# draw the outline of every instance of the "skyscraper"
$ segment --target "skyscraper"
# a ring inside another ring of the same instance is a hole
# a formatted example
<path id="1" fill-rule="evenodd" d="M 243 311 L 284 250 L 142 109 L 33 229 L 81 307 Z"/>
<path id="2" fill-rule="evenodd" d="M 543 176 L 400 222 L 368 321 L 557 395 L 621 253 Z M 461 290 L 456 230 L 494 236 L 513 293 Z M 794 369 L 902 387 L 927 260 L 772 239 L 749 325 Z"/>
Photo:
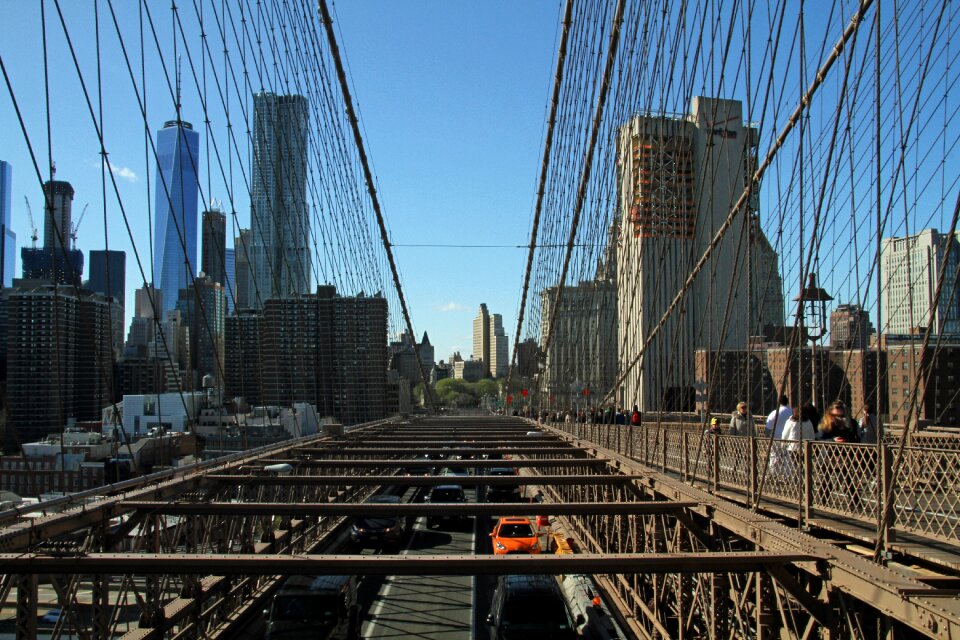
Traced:
<path id="1" fill-rule="evenodd" d="M 747 186 L 758 137 L 755 129 L 743 126 L 741 102 L 735 101 L 694 96 L 689 116 L 639 115 L 621 127 L 618 140 L 620 247 L 617 252 L 618 314 L 618 349 L 622 369 L 644 350 L 643 362 L 626 378 L 620 400 L 627 405 L 638 404 L 642 410 L 693 410 L 696 348 L 740 348 L 746 344 L 748 321 L 746 260 L 738 260 L 738 242 L 753 202 L 736 218 L 690 291 L 648 345 L 647 339 L 682 286 L 693 264 L 697 261 Z"/>
<path id="2" fill-rule="evenodd" d="M 226 244 L 226 217 L 216 204 L 211 203 L 210 208 L 202 213 L 202 221 L 201 269 L 209 279 L 222 285 L 226 286 L 226 266 L 225 262 Z"/>
<path id="3" fill-rule="evenodd" d="M 315 405 L 320 416 L 333 416 L 346 425 L 383 418 L 386 411 L 387 353 L 387 301 L 381 296 L 340 297 L 332 285 L 317 287 L 317 293 L 294 297 L 268 299 L 261 311 L 242 311 L 226 321 L 226 396 L 243 395 L 249 403 L 285 406 L 305 401 Z"/>
<path id="4" fill-rule="evenodd" d="M 111 300 L 110 304 L 111 312 L 111 327 L 114 347 L 117 353 L 121 351 L 123 344 L 125 309 L 125 252 L 114 250 L 91 250 L 89 257 L 89 279 L 85 287 Z"/>
<path id="5" fill-rule="evenodd" d="M 852 304 L 840 304 L 830 313 L 830 342 L 832 347 L 836 349 L 865 349 L 869 346 L 870 336 L 874 333 L 872 324 L 868 314 L 861 306 Z"/>
<path id="6" fill-rule="evenodd" d="M 9 416 L 20 442 L 28 442 L 60 430 L 69 418 L 80 420 L 96 420 L 100 418 L 103 406 L 111 401 L 113 353 L 109 331 L 109 304 L 101 295 L 77 290 L 74 286 L 23 283 L 8 298 L 8 315 L 7 398 L 9 402 Z"/>
<path id="7" fill-rule="evenodd" d="M 89 264 L 87 288 L 108 297 L 115 298 L 121 306 L 125 306 L 125 252 L 117 250 L 91 250 L 89 254 Z"/>
<path id="8" fill-rule="evenodd" d="M 12 166 L 7 162 L 0 160 L 0 287 L 11 287 L 15 269 L 16 247 L 16 235 L 11 228 L 12 172 Z"/>
<path id="9" fill-rule="evenodd" d="M 927 229 L 908 237 L 883 239 L 881 243 L 881 276 L 884 282 L 881 292 L 881 331 L 885 333 L 906 334 L 917 328 L 925 329 L 930 321 L 941 266 L 946 261 L 946 277 L 933 321 L 933 333 L 960 334 L 960 296 L 954 276 L 960 257 L 960 231 L 953 236 L 939 233 L 936 229 Z"/>
<path id="10" fill-rule="evenodd" d="M 235 301 L 237 297 L 236 268 L 236 251 L 233 247 L 224 249 L 224 266 L 225 274 L 224 292 L 226 297 L 227 315 L 233 315 L 235 307 Z"/>
<path id="11" fill-rule="evenodd" d="M 267 91 L 254 95 L 253 152 L 253 172 L 251 188 L 251 241 L 249 247 L 249 261 L 259 297 L 253 292 L 252 283 L 248 295 L 248 304 L 259 309 L 266 299 L 286 297 L 310 293 L 311 253 L 309 247 L 310 226 L 306 202 L 306 177 L 309 125 L 307 100 L 301 95 L 276 95 Z"/>
<path id="12" fill-rule="evenodd" d="M 156 135 L 157 162 L 156 200 L 155 207 L 153 285 L 163 292 L 164 311 L 175 307 L 180 289 L 189 286 L 198 269 L 197 254 L 198 170 L 200 165 L 199 136 L 190 123 L 180 120 L 171 120 Z"/>
<path id="13" fill-rule="evenodd" d="M 549 350 L 545 353 L 541 390 L 561 406 L 572 406 L 578 396 L 583 397 L 584 390 L 601 396 L 611 388 L 616 378 L 617 366 L 617 293 L 615 284 L 608 280 L 597 279 L 566 287 L 557 306 L 557 287 L 546 288 L 541 294 L 541 339 L 552 332 Z M 532 354 L 534 358 L 532 366 L 527 365 L 527 375 L 531 376 L 537 372 L 535 356 L 544 345 L 534 345 Z"/>
<path id="14" fill-rule="evenodd" d="M 249 229 L 240 229 L 234 241 L 235 261 L 234 274 L 236 311 L 257 307 L 250 302 L 257 299 L 253 281 L 253 276 L 249 258 L 250 252 L 251 235 Z"/>
<path id="15" fill-rule="evenodd" d="M 490 314 L 490 363 L 489 365 L 490 375 L 495 378 L 506 377 L 509 368 L 508 341 L 503 328 L 501 314 Z"/>
<path id="16" fill-rule="evenodd" d="M 473 324 L 473 352 L 472 359 L 482 361 L 483 377 L 490 377 L 491 373 L 490 368 L 490 316 L 485 303 L 481 303 L 477 316 L 474 317 Z"/>
<path id="17" fill-rule="evenodd" d="M 70 182 L 50 180 L 44 183 L 44 244 L 42 248 L 28 247 L 21 248 L 22 268 L 22 275 L 25 280 L 39 280 L 61 284 L 80 285 L 84 262 L 82 252 L 72 248 L 72 227 L 71 212 L 74 190 Z"/>
<path id="18" fill-rule="evenodd" d="M 206 276 L 202 277 L 198 276 L 190 287 L 180 290 L 177 305 L 184 323 L 189 328 L 190 354 L 189 368 L 194 374 L 190 381 L 193 388 L 199 388 L 204 375 L 212 375 L 219 385 L 223 381 L 224 349 L 224 326 L 226 305 L 223 285 Z"/>

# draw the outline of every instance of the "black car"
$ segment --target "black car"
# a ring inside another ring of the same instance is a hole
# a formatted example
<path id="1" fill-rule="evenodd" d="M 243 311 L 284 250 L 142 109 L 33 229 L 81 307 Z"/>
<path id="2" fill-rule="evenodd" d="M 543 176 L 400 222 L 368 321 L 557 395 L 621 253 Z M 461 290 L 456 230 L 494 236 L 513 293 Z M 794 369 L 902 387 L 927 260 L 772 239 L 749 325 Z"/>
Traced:
<path id="1" fill-rule="evenodd" d="M 402 516 L 372 516 L 355 518 L 352 524 L 350 532 L 351 539 L 355 542 L 362 545 L 391 544 L 399 544 L 408 529 L 407 517 Z M 371 498 L 366 502 L 376 504 L 399 504 L 401 501 L 399 496 L 391 495 L 379 495 Z"/>
<path id="2" fill-rule="evenodd" d="M 462 485 L 439 485 L 432 488 L 430 492 L 425 498 L 424 502 L 429 503 L 464 503 L 467 501 Z M 442 523 L 461 523 L 469 518 L 467 516 L 457 515 L 435 515 L 427 517 L 427 527 L 431 528 Z"/>
<path id="3" fill-rule="evenodd" d="M 354 640 L 360 638 L 360 624 L 357 601 L 358 591 L 358 579 L 354 576 L 325 575 L 321 576 L 292 576 L 287 578 L 264 613 L 267 640 L 304 638 L 334 640 Z"/>
<path id="4" fill-rule="evenodd" d="M 494 503 L 515 502 L 521 501 L 520 487 L 516 485 L 491 485 L 486 487 L 485 501 Z M 485 470 L 485 475 L 496 476 L 517 476 L 517 469 L 510 467 L 498 467 Z"/>
<path id="5" fill-rule="evenodd" d="M 568 604 L 562 593 L 555 577 L 547 575 L 507 575 L 499 577 L 486 622 L 489 627 L 491 640 L 572 640 L 578 637 L 576 627 L 584 623 L 582 615 L 573 620 Z"/>

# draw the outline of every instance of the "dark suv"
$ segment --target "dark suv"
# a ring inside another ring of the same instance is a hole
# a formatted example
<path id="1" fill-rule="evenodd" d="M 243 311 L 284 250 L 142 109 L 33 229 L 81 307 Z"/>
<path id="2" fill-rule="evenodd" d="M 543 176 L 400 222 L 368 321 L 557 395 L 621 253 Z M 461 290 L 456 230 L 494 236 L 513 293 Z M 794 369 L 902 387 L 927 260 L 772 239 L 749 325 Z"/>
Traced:
<path id="1" fill-rule="evenodd" d="M 463 503 L 467 502 L 465 494 L 461 485 L 440 485 L 433 487 L 423 502 L 430 503 Z M 459 515 L 435 515 L 427 517 L 427 527 L 431 528 L 443 522 L 461 523 L 469 518 L 465 516 Z"/>
<path id="2" fill-rule="evenodd" d="M 324 575 L 320 576 L 292 576 L 287 579 L 274 597 L 268 609 L 264 611 L 266 622 L 266 640 L 304 638 L 334 640 L 354 640 L 360 638 L 360 624 L 357 600 L 357 578 L 353 576 Z"/>
<path id="3" fill-rule="evenodd" d="M 573 619 L 566 601 L 555 577 L 547 575 L 506 575 L 499 578 L 486 621 L 489 627 L 491 640 L 575 640 L 578 636 L 576 627 L 584 623 L 582 616 Z"/>
<path id="4" fill-rule="evenodd" d="M 364 546 L 370 545 L 387 544 L 397 545 L 401 543 L 402 539 L 405 535 L 409 525 L 408 518 L 404 516 L 386 515 L 379 516 L 368 516 L 355 518 L 351 526 L 350 535 L 353 541 Z M 400 496 L 390 495 L 378 495 L 370 498 L 367 502 L 377 504 L 401 504 Z"/>
<path id="5" fill-rule="evenodd" d="M 490 485 L 486 487 L 485 501 L 491 503 L 520 502 L 521 498 L 520 487 L 515 485 Z M 485 474 L 492 476 L 517 476 L 517 469 L 510 467 L 498 467 L 488 469 Z"/>

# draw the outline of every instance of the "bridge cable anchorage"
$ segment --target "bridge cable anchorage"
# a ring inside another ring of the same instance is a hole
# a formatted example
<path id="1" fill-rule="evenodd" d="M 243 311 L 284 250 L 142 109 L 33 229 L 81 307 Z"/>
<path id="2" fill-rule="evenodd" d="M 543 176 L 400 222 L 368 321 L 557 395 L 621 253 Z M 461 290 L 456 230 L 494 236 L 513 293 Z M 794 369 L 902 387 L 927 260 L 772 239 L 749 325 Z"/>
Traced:
<path id="1" fill-rule="evenodd" d="M 365 178 L 367 188 L 376 217 L 382 241 L 400 303 L 407 330 L 412 338 L 413 347 L 421 379 L 424 385 L 424 393 L 435 411 L 439 411 L 439 403 L 433 393 L 422 359 L 419 346 L 416 341 L 415 334 L 392 251 L 389 238 L 363 141 L 335 35 L 333 31 L 333 22 L 325 0 L 319 0 L 319 7 L 329 46 L 335 65 L 348 119 L 350 123 Z"/>

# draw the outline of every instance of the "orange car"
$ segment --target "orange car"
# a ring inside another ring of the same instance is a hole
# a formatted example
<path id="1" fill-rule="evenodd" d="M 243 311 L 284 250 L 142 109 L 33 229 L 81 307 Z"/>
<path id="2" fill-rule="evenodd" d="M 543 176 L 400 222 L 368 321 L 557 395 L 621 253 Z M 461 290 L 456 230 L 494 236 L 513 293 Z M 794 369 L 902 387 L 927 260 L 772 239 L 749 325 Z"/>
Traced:
<path id="1" fill-rule="evenodd" d="M 522 553 L 539 554 L 540 550 L 538 535 L 529 518 L 521 517 L 504 517 L 499 519 L 491 534 L 493 551 L 494 555 L 503 555 L 513 553 Z"/>

